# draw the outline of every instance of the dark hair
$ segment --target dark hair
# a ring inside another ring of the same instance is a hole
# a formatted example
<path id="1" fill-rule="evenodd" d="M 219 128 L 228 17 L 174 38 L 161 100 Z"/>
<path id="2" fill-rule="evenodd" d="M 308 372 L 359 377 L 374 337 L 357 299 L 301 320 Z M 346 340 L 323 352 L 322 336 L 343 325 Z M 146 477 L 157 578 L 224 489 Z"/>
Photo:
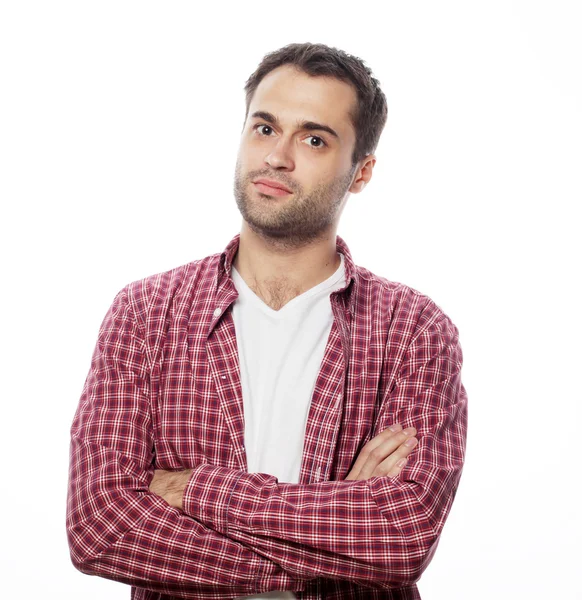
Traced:
<path id="1" fill-rule="evenodd" d="M 250 104 L 255 91 L 262 80 L 269 72 L 283 65 L 291 64 L 311 76 L 330 76 L 349 83 L 356 89 L 358 100 L 355 113 L 350 113 L 350 118 L 356 134 L 356 140 L 352 158 L 352 166 L 369 154 L 374 153 L 387 119 L 387 105 L 386 98 L 379 85 L 379 81 L 372 76 L 372 72 L 361 59 L 336 48 L 317 43 L 293 43 L 265 55 L 258 67 L 245 83 L 246 103 L 245 122 L 247 117 Z"/>

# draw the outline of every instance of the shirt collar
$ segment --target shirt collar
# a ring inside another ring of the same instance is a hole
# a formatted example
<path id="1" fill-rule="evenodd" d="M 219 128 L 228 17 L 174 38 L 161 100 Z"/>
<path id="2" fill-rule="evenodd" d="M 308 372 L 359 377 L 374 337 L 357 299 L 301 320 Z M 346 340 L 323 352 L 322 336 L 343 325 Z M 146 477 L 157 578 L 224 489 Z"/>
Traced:
<path id="1" fill-rule="evenodd" d="M 336 250 L 344 255 L 344 268 L 345 272 L 346 286 L 336 291 L 339 295 L 344 297 L 343 301 L 348 303 L 349 312 L 353 315 L 355 299 L 355 288 L 357 287 L 358 273 L 347 244 L 339 235 L 336 235 Z M 240 240 L 240 232 L 230 241 L 220 256 L 218 270 L 217 287 L 225 277 L 230 278 L 232 263 L 238 249 Z"/>

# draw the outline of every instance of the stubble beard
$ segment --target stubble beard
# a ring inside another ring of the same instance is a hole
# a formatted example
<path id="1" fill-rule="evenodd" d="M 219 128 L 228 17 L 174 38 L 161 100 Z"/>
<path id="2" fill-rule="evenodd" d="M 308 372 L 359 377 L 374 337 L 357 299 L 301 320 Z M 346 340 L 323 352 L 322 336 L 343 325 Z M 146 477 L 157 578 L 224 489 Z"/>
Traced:
<path id="1" fill-rule="evenodd" d="M 351 184 L 355 167 L 348 172 L 340 175 L 327 184 L 321 184 L 305 197 L 300 189 L 293 189 L 293 197 L 271 197 L 261 196 L 251 188 L 253 179 L 264 174 L 256 171 L 243 175 L 237 160 L 234 181 L 234 193 L 237 205 L 244 220 L 253 231 L 262 237 L 278 244 L 283 244 L 287 247 L 299 247 L 325 236 L 343 208 L 345 196 Z"/>

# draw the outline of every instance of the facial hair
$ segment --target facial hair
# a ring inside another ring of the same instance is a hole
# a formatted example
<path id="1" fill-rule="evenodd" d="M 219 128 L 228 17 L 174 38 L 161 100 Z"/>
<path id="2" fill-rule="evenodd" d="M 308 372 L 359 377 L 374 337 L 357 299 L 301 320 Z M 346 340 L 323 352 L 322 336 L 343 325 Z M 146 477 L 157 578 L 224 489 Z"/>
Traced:
<path id="1" fill-rule="evenodd" d="M 234 193 L 237 205 L 245 221 L 254 232 L 264 238 L 289 247 L 298 247 L 322 237 L 329 231 L 342 208 L 355 171 L 355 165 L 349 172 L 341 174 L 328 183 L 320 183 L 307 196 L 303 193 L 301 187 L 282 178 L 280 173 L 275 177 L 263 171 L 251 171 L 244 175 L 241 171 L 240 163 L 237 159 L 234 182 Z M 262 176 L 275 179 L 290 189 L 294 194 L 289 197 L 268 197 L 252 190 L 253 180 Z"/>

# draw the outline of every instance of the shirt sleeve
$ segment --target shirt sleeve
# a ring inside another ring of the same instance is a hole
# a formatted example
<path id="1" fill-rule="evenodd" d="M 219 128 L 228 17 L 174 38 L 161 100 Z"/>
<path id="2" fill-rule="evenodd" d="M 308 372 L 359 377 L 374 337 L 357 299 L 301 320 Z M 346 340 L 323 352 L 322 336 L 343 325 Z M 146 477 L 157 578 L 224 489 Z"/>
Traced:
<path id="1" fill-rule="evenodd" d="M 416 426 L 418 443 L 398 477 L 375 476 L 365 480 L 341 480 L 309 484 L 279 483 L 277 477 L 262 473 L 247 473 L 208 464 L 195 466 L 184 493 L 185 512 L 282 566 L 293 577 L 342 579 L 373 588 L 399 587 L 415 583 L 431 560 L 458 486 L 464 460 L 467 423 L 467 396 L 461 381 L 462 354 L 456 326 L 432 303 L 419 320 L 420 327 L 412 337 L 398 371 L 382 400 L 372 438 L 397 421 L 404 427 Z"/>
<path id="2" fill-rule="evenodd" d="M 154 445 L 149 400 L 149 375 L 143 334 L 131 308 L 130 291 L 127 286 L 117 294 L 101 326 L 91 365 L 71 427 L 70 463 L 66 523 L 72 563 L 80 571 L 169 595 L 187 598 L 226 598 L 273 590 L 303 590 L 304 582 L 293 577 L 279 566 L 238 541 L 232 540 L 173 507 L 148 490 L 154 470 Z"/>

